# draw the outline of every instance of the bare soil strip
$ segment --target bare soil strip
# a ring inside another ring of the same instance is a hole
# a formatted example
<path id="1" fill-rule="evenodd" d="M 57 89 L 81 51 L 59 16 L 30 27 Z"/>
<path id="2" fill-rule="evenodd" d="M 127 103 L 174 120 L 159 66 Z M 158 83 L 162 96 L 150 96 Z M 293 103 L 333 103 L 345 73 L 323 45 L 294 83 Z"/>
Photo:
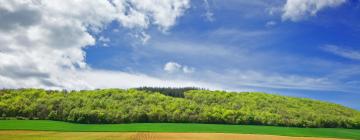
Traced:
<path id="1" fill-rule="evenodd" d="M 269 135 L 242 134 L 235 134 L 213 133 L 158 133 L 138 132 L 140 133 L 134 132 L 127 133 L 119 132 L 63 132 L 41 131 L 0 131 L 0 140 L 37 140 L 41 139 L 42 140 L 340 140 L 333 138 L 322 138 L 300 137 L 277 136 Z"/>

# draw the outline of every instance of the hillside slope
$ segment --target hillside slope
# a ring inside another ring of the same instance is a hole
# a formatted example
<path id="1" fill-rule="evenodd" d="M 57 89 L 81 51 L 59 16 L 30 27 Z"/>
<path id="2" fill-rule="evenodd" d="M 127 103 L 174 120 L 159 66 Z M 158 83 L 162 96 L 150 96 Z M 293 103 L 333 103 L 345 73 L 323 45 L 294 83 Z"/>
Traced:
<path id="1" fill-rule="evenodd" d="M 24 119 L 44 119 L 65 121 L 83 123 L 120 123 L 143 122 L 174 122 L 197 123 L 245 124 L 267 125 L 284 126 L 307 127 L 329 127 L 360 128 L 360 112 L 340 105 L 324 102 L 301 98 L 297 98 L 261 93 L 251 93 L 247 92 L 241 93 L 217 91 L 199 90 L 194 90 L 186 91 L 183 96 L 175 97 L 169 96 L 156 92 L 144 91 L 132 89 L 128 90 L 114 89 L 74 91 L 69 92 L 63 91 L 49 91 L 38 89 L 20 89 L 18 90 L 0 90 L 0 114 L 3 119 L 13 118 Z"/>

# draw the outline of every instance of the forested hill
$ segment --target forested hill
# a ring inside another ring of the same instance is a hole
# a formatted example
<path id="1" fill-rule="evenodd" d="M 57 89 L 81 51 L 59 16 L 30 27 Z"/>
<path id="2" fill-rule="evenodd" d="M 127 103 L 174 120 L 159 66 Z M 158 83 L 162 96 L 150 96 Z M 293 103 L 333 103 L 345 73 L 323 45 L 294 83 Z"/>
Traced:
<path id="1" fill-rule="evenodd" d="M 0 114 L 1 119 L 44 119 L 65 121 L 81 123 L 120 123 L 143 122 L 164 122 L 199 123 L 240 124 L 270 125 L 281 126 L 308 127 L 331 127 L 360 128 L 360 112 L 340 105 L 315 100 L 260 93 L 251 93 L 247 92 L 241 93 L 217 91 L 199 90 L 185 90 L 176 94 L 181 96 L 166 96 L 171 94 L 170 92 L 164 93 L 155 92 L 151 89 L 141 90 L 132 89 L 128 90 L 114 89 L 91 90 L 79 91 L 49 91 L 38 89 L 19 89 L 17 90 L 0 90 Z"/>

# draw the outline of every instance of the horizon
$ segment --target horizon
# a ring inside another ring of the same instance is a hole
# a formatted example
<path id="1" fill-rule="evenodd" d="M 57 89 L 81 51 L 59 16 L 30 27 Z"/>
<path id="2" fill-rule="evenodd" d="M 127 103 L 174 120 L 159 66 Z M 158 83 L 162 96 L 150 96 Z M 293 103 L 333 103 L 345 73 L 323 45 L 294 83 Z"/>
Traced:
<path id="1" fill-rule="evenodd" d="M 15 1 L 0 1 L 0 88 L 7 89 L 29 88 L 62 90 L 103 89 L 112 88 L 123 89 L 143 87 L 197 87 L 206 89 L 242 92 L 260 92 L 313 99 L 335 103 L 358 110 L 360 110 L 360 17 L 360 2 L 356 0 L 270 0 L 229 0 L 225 2 L 218 0 L 208 0 L 194 1 L 188 0 L 158 1 L 100 0 L 88 1 L 56 0 L 52 1 L 16 0 Z"/>

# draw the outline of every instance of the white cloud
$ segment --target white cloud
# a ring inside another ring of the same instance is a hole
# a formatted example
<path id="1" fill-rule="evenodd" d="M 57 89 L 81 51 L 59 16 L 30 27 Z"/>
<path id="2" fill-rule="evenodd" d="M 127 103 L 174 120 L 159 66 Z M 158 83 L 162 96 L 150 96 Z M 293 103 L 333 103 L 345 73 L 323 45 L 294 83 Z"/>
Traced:
<path id="1" fill-rule="evenodd" d="M 85 55 L 84 48 L 95 44 L 96 39 L 89 32 L 97 33 L 104 29 L 107 25 L 113 21 L 117 21 L 126 28 L 136 28 L 137 31 L 145 30 L 150 26 L 155 25 L 163 31 L 168 29 L 175 24 L 176 19 L 189 7 L 189 0 L 150 0 L 146 1 L 138 0 L 114 0 L 110 1 L 104 0 L 31 0 L 0 0 L 0 7 L 0 88 L 15 88 L 28 87 L 51 88 L 85 88 L 91 86 L 79 76 L 79 71 L 90 69 L 85 62 Z M 142 34 L 145 40 L 149 39 L 149 36 Z"/>
<path id="2" fill-rule="evenodd" d="M 283 20 L 288 20 L 297 21 L 302 19 L 309 15 L 313 16 L 317 14 L 317 12 L 325 8 L 332 7 L 336 7 L 346 2 L 346 0 L 287 0 L 287 1 L 283 9 L 283 14 L 282 16 Z"/>
<path id="3" fill-rule="evenodd" d="M 327 45 L 322 48 L 326 51 L 342 57 L 355 60 L 360 60 L 360 51 L 351 50 L 342 48 L 338 46 L 334 45 Z"/>
<path id="4" fill-rule="evenodd" d="M 164 66 L 163 70 L 169 73 L 178 73 L 180 72 L 185 73 L 187 74 L 192 73 L 196 70 L 193 68 L 188 66 L 182 65 L 178 63 L 174 62 L 167 62 Z"/>
<path id="5" fill-rule="evenodd" d="M 160 26 L 161 30 L 166 31 L 170 27 L 175 24 L 176 19 L 183 14 L 185 10 L 189 7 L 190 1 L 188 0 L 145 0 L 147 1 L 141 0 L 114 0 L 114 4 L 121 10 L 121 14 L 118 17 L 122 23 L 126 26 L 131 27 L 135 27 L 132 25 L 136 25 L 141 27 L 146 28 L 150 22 L 154 24 Z M 123 12 L 127 9 L 131 9 L 125 12 Z"/>
<path id="6" fill-rule="evenodd" d="M 176 72 L 180 70 L 182 66 L 179 64 L 175 62 L 169 62 L 165 64 L 164 67 L 164 71 L 169 72 L 171 73 Z"/>

